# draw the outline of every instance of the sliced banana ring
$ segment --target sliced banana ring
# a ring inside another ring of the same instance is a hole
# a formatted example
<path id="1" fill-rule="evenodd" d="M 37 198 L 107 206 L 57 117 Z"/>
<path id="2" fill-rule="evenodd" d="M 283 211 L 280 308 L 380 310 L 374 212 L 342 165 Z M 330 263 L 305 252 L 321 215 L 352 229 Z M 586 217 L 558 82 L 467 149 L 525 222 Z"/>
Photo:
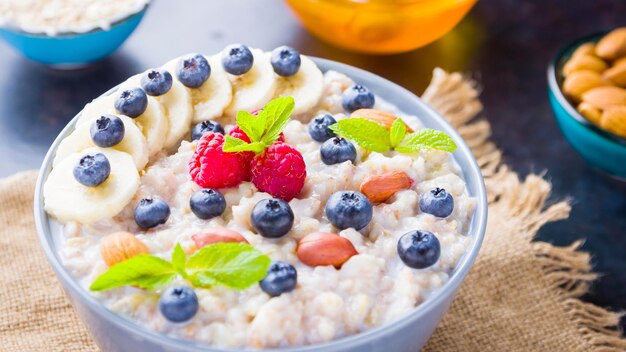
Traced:
<path id="1" fill-rule="evenodd" d="M 171 88 L 168 92 L 162 95 L 152 97 L 160 103 L 163 108 L 168 121 L 168 127 L 163 147 L 167 150 L 178 146 L 183 137 L 188 134 L 191 127 L 193 109 L 190 90 L 176 79 L 173 79 Z M 141 78 L 142 74 L 130 77 L 122 86 L 141 87 Z M 175 74 L 166 68 L 173 75 Z"/>
<path id="2" fill-rule="evenodd" d="M 249 71 L 242 75 L 238 76 L 227 74 L 231 82 L 233 89 L 233 98 L 230 104 L 224 114 L 232 118 L 236 115 L 239 110 L 251 111 L 260 109 L 274 97 L 277 87 L 277 76 L 274 72 L 268 55 L 259 49 L 252 49 L 254 60 L 253 66 Z"/>
<path id="3" fill-rule="evenodd" d="M 62 222 L 75 221 L 85 224 L 89 224 L 115 216 L 131 201 L 139 186 L 140 178 L 134 162 L 129 154 L 108 148 L 100 148 L 96 147 L 83 150 L 78 153 L 70 154 L 52 169 L 44 185 L 44 208 L 50 215 Z M 73 175 L 73 169 L 80 159 L 88 153 L 103 153 L 107 158 L 111 166 L 111 172 L 107 179 L 101 184 L 95 187 L 87 187 L 76 181 Z"/>
<path id="4" fill-rule="evenodd" d="M 211 68 L 211 72 L 209 78 L 203 85 L 198 88 L 187 88 L 191 93 L 193 109 L 193 123 L 199 123 L 211 119 L 215 119 L 222 116 L 224 110 L 230 103 L 232 99 L 232 90 L 230 82 L 226 73 L 222 67 L 219 55 L 215 55 L 211 57 L 205 56 Z M 166 63 L 163 67 L 171 73 L 174 78 L 176 78 L 176 67 L 180 57 Z"/>
<path id="5" fill-rule="evenodd" d="M 146 138 L 150 155 L 154 155 L 163 149 L 168 131 L 169 123 L 163 106 L 152 96 L 148 96 L 148 104 L 145 112 L 133 120 L 137 125 Z M 118 93 L 113 94 L 95 99 L 84 108 L 79 119 L 78 124 L 89 122 L 103 114 L 110 113 L 120 115 L 113 106 Z M 118 89 L 118 92 L 131 87 L 127 82 L 123 82 Z"/>
<path id="6" fill-rule="evenodd" d="M 317 105 L 323 93 L 323 75 L 321 71 L 313 61 L 304 55 L 301 55 L 301 65 L 298 71 L 295 75 L 287 77 L 277 76 L 277 81 L 278 87 L 276 92 L 276 96 L 293 96 L 295 103 L 293 114 L 297 115 L 305 113 Z"/>

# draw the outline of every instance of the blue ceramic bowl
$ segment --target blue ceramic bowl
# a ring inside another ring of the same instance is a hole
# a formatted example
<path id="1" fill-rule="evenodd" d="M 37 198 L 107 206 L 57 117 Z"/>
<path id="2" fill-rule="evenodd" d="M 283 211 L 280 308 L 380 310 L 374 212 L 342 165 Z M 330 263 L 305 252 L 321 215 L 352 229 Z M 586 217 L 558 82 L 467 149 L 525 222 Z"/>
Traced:
<path id="1" fill-rule="evenodd" d="M 459 261 L 450 278 L 436 294 L 402 317 L 388 324 L 327 343 L 291 348 L 262 350 L 266 352 L 375 352 L 383 351 L 404 352 L 418 351 L 427 341 L 444 315 L 477 256 L 485 233 L 487 218 L 487 199 L 482 174 L 469 148 L 457 132 L 435 111 L 406 89 L 371 73 L 346 65 L 323 59 L 313 59 L 322 71 L 335 70 L 346 74 L 358 82 L 367 86 L 378 96 L 395 105 L 402 111 L 419 117 L 424 126 L 442 131 L 451 136 L 458 148 L 453 154 L 453 158 L 460 167 L 470 195 L 476 198 L 477 204 L 467 235 L 471 240 L 466 253 Z M 34 209 L 36 224 L 40 240 L 49 261 L 78 315 L 88 328 L 93 338 L 102 351 L 113 352 L 141 351 L 160 352 L 235 352 L 240 350 L 230 348 L 214 347 L 175 338 L 152 331 L 110 311 L 81 287 L 64 266 L 57 250 L 61 231 L 60 226 L 46 214 L 43 208 L 43 184 L 52 168 L 52 161 L 61 140 L 71 133 L 80 114 L 69 123 L 52 144 L 43 162 L 35 190 Z M 113 94 L 113 90 L 104 94 Z"/>
<path id="2" fill-rule="evenodd" d="M 6 27 L 0 28 L 0 36 L 24 56 L 30 59 L 44 64 L 62 67 L 70 67 L 79 66 L 102 59 L 113 53 L 134 31 L 143 17 L 147 8 L 147 6 L 140 11 L 112 24 L 108 30 L 98 28 L 84 33 L 60 33 L 54 37 L 44 34 L 25 32 L 17 29 Z"/>
<path id="3" fill-rule="evenodd" d="M 598 33 L 578 40 L 568 45 L 558 52 L 551 62 L 548 68 L 548 88 L 549 100 L 557 122 L 562 132 L 572 147 L 593 167 L 621 179 L 626 179 L 626 139 L 599 128 L 582 116 L 576 109 L 574 105 L 567 100 L 561 89 L 563 79 L 562 68 L 577 47 L 586 42 L 592 41 L 597 42 L 605 33 Z"/>

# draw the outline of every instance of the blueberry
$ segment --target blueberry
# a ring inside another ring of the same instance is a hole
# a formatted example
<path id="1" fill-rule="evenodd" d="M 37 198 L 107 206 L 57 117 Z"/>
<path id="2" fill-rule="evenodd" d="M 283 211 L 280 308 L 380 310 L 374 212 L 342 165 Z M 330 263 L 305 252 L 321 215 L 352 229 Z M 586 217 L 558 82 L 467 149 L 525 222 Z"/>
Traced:
<path id="1" fill-rule="evenodd" d="M 260 286 L 262 290 L 272 297 L 280 296 L 283 293 L 291 292 L 295 287 L 297 283 L 297 272 L 294 266 L 288 263 L 280 261 L 273 262 L 268 270 L 266 277 L 259 282 Z"/>
<path id="2" fill-rule="evenodd" d="M 101 184 L 109 177 L 111 169 L 109 161 L 103 153 L 95 153 L 93 154 L 87 154 L 82 157 L 75 166 L 73 170 L 73 175 L 76 180 L 77 181 L 87 187 L 94 187 Z"/>
<path id="3" fill-rule="evenodd" d="M 301 60 L 300 53 L 292 47 L 286 46 L 281 46 L 274 49 L 271 54 L 271 63 L 275 73 L 281 76 L 286 77 L 292 76 L 296 74 L 299 69 L 301 64 Z"/>
<path id="4" fill-rule="evenodd" d="M 326 114 L 321 114 L 315 117 L 309 122 L 308 127 L 308 131 L 311 137 L 315 140 L 319 142 L 323 142 L 331 138 L 336 136 L 334 132 L 330 130 L 329 126 L 334 124 L 337 122 L 331 114 L 325 113 Z"/>
<path id="5" fill-rule="evenodd" d="M 454 206 L 454 200 L 451 194 L 447 193 L 445 189 L 441 188 L 435 188 L 425 193 L 420 197 L 419 204 L 420 210 L 425 213 L 431 214 L 437 217 L 444 218 L 449 216 L 453 212 Z"/>
<path id="6" fill-rule="evenodd" d="M 331 224 L 340 229 L 352 228 L 359 230 L 367 226 L 372 218 L 373 212 L 372 204 L 362 193 L 354 191 L 339 191 L 332 194 L 328 200 L 325 207 L 325 213 Z"/>
<path id="7" fill-rule="evenodd" d="M 197 140 L 201 138 L 203 134 L 209 132 L 213 132 L 217 133 L 224 134 L 225 132 L 223 128 L 220 124 L 212 120 L 208 120 L 197 124 L 192 128 L 191 134 L 192 140 Z"/>
<path id="8" fill-rule="evenodd" d="M 249 71 L 253 65 L 254 59 L 253 55 L 249 48 L 241 44 L 233 44 L 226 47 L 222 53 L 222 64 L 225 71 L 233 75 L 241 75 Z"/>
<path id="9" fill-rule="evenodd" d="M 195 316 L 199 309 L 198 299 L 192 288 L 185 286 L 175 286 L 169 288 L 163 292 L 159 300 L 159 309 L 162 315 L 169 321 L 177 323 L 188 321 Z"/>
<path id="10" fill-rule="evenodd" d="M 164 94 L 168 92 L 172 86 L 173 80 L 171 74 L 167 70 L 161 69 L 153 69 L 144 73 L 141 78 L 141 84 L 143 88 L 148 95 L 155 96 L 159 96 Z"/>
<path id="11" fill-rule="evenodd" d="M 117 111 L 122 114 L 130 117 L 135 118 L 139 116 L 145 112 L 148 103 L 147 96 L 144 90 L 140 88 L 133 88 L 122 91 L 118 96 L 115 101 L 114 106 Z"/>
<path id="12" fill-rule="evenodd" d="M 136 207 L 134 213 L 134 218 L 137 225 L 144 229 L 150 229 L 166 222 L 170 215 L 170 207 L 166 202 L 158 198 L 143 198 Z"/>
<path id="13" fill-rule="evenodd" d="M 347 140 L 343 138 L 339 137 L 333 137 L 323 143 L 320 149 L 321 160 L 327 165 L 331 165 L 341 163 L 346 161 L 350 161 L 354 164 L 356 157 L 356 150 L 353 144 Z"/>
<path id="14" fill-rule="evenodd" d="M 221 215 L 224 211 L 226 207 L 226 203 L 225 199 L 221 193 L 215 190 L 207 188 L 196 191 L 190 198 L 190 207 L 193 213 L 200 219 L 209 219 Z"/>
<path id="15" fill-rule="evenodd" d="M 436 263 L 440 256 L 440 243 L 436 236 L 431 232 L 415 230 L 402 235 L 397 244 L 397 251 L 402 261 L 408 266 L 415 269 L 420 269 L 429 267 Z"/>
<path id="16" fill-rule="evenodd" d="M 288 203 L 281 199 L 274 198 L 272 199 L 265 199 L 258 202 L 254 207 L 251 214 L 251 223 L 256 232 L 267 238 L 276 238 L 281 237 L 289 232 L 293 225 L 294 219 L 294 215 Z"/>
<path id="17" fill-rule="evenodd" d="M 179 60 L 176 69 L 176 74 L 180 82 L 187 87 L 192 88 L 197 88 L 203 85 L 204 83 L 209 77 L 211 73 L 211 68 L 205 57 L 199 54 L 192 54 Z"/>
<path id="18" fill-rule="evenodd" d="M 119 117 L 109 114 L 105 114 L 95 120 L 90 127 L 90 132 L 91 138 L 95 145 L 105 148 L 114 146 L 120 143 L 124 137 L 125 133 L 125 127 L 123 122 Z"/>
<path id="19" fill-rule="evenodd" d="M 343 92 L 342 99 L 342 105 L 344 109 L 349 112 L 364 108 L 372 108 L 375 103 L 375 99 L 374 95 L 367 87 L 360 85 L 355 85 L 348 88 Z"/>

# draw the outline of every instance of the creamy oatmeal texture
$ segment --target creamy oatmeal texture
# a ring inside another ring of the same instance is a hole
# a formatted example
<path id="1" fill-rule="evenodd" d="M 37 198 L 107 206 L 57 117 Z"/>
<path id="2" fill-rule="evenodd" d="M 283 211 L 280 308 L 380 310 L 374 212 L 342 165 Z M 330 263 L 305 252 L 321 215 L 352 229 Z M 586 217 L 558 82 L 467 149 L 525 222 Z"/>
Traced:
<path id="1" fill-rule="evenodd" d="M 260 348 L 294 346 L 326 342 L 383 325 L 399 318 L 427 299 L 446 283 L 471 241 L 466 235 L 475 206 L 475 199 L 467 195 L 466 185 L 449 153 L 431 150 L 410 154 L 369 152 L 357 146 L 357 161 L 326 166 L 320 159 L 320 143 L 313 140 L 307 131 L 307 122 L 320 112 L 331 112 L 338 121 L 347 117 L 341 105 L 341 93 L 354 82 L 342 73 L 331 71 L 324 74 L 322 94 L 317 105 L 291 120 L 284 131 L 286 142 L 297 148 L 306 162 L 307 175 L 304 187 L 299 195 L 289 202 L 295 216 L 292 230 L 280 239 L 269 239 L 256 234 L 249 221 L 252 209 L 259 200 L 272 197 L 259 191 L 251 182 L 243 182 L 237 187 L 221 190 L 228 205 L 223 215 L 209 220 L 200 220 L 190 211 L 189 198 L 200 187 L 190 179 L 187 167 L 197 142 L 182 141 L 177 151 L 169 155 L 163 152 L 152 156 L 132 201 L 115 217 L 87 225 L 72 221 L 65 223 L 59 250 L 65 266 L 87 291 L 95 278 L 108 269 L 100 255 L 100 242 L 103 236 L 118 231 L 129 231 L 146 244 L 151 254 L 169 259 L 174 245 L 179 242 L 189 254 L 196 248 L 191 237 L 218 225 L 241 233 L 249 243 L 273 259 L 289 262 L 298 270 L 298 284 L 294 291 L 272 298 L 256 284 L 241 292 L 219 286 L 209 289 L 195 288 L 200 307 L 196 316 L 186 324 L 171 324 L 158 312 L 159 293 L 129 287 L 90 293 L 110 309 L 144 326 L 169 335 L 217 346 Z M 338 232 L 324 215 L 324 205 L 334 191 L 357 190 L 366 176 L 389 171 L 404 171 L 414 182 L 410 188 L 398 192 L 384 203 L 374 205 L 373 216 L 368 226 L 360 231 L 350 228 Z M 312 232 L 334 232 L 349 240 L 358 252 L 339 269 L 331 266 L 308 267 L 296 255 L 297 241 Z M 398 238 L 407 232 L 418 229 L 435 233 L 441 245 L 441 255 L 436 264 L 425 269 L 411 269 L 400 260 L 397 251 Z M 141 198 L 158 196 L 170 204 L 171 215 L 165 224 L 148 231 L 140 229 L 133 219 L 133 210 Z M 419 196 L 436 187 L 445 188 L 454 198 L 454 212 L 444 219 L 419 211 Z M 378 98 L 375 108 L 399 115 L 412 128 L 417 131 L 421 125 L 417 117 L 407 115 Z M 228 131 L 233 128 L 231 117 L 217 118 Z M 186 285 L 184 280 L 178 279 L 169 285 Z"/>
<path id="2" fill-rule="evenodd" d="M 0 25 L 9 25 L 33 33 L 43 33 L 53 36 L 57 34 L 66 32 L 83 33 L 97 28 L 108 29 L 111 24 L 139 11 L 145 7 L 149 0 L 0 0 Z"/>

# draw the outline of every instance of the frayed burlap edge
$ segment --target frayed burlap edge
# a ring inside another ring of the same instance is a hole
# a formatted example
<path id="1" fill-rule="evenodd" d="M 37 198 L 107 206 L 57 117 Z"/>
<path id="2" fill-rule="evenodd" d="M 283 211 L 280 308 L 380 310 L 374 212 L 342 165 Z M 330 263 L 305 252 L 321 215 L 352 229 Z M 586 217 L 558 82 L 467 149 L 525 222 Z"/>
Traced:
<path id="1" fill-rule="evenodd" d="M 509 207 L 510 214 L 522 218 L 525 229 L 521 232 L 527 235 L 529 242 L 545 223 L 566 218 L 570 211 L 570 204 L 565 201 L 547 206 L 546 201 L 551 189 L 550 184 L 540 176 L 530 175 L 523 181 L 519 180 L 517 174 L 503 164 L 501 152 L 489 139 L 491 132 L 490 124 L 484 118 L 473 121 L 483 109 L 478 97 L 479 92 L 474 82 L 458 73 L 448 73 L 439 68 L 435 68 L 431 82 L 421 98 L 446 118 L 459 132 L 473 152 L 484 176 L 490 206 L 497 202 Z M 597 278 L 597 274 L 591 272 L 590 254 L 579 251 L 582 241 L 578 241 L 567 247 L 558 247 L 548 243 L 536 241 L 531 243 L 534 259 L 545 275 L 554 293 L 558 297 L 563 310 L 588 344 L 587 351 L 610 352 L 626 351 L 626 340 L 622 336 L 619 326 L 619 322 L 622 315 L 582 301 L 580 297 L 587 293 L 591 282 Z"/>

